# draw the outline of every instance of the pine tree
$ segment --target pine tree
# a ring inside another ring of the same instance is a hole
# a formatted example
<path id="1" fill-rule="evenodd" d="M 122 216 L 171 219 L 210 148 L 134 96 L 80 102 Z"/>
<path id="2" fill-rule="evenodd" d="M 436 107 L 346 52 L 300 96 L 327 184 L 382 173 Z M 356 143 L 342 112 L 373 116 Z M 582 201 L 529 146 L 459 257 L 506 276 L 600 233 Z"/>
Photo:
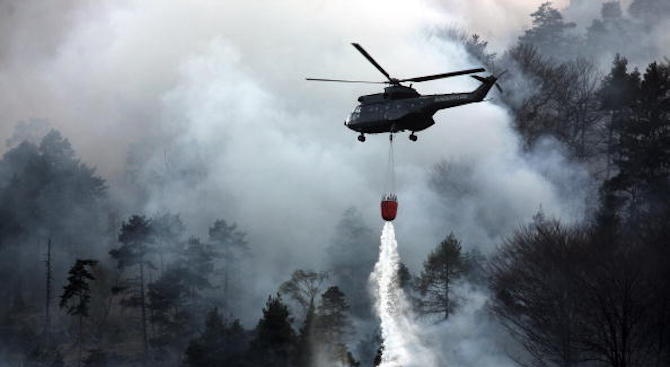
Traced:
<path id="1" fill-rule="evenodd" d="M 230 302 L 231 292 L 231 277 L 233 273 L 233 265 L 242 257 L 248 255 L 249 248 L 246 238 L 246 233 L 238 229 L 236 223 L 228 224 L 224 219 L 217 219 L 209 229 L 209 238 L 218 254 L 223 260 L 224 264 L 223 271 L 223 289 L 224 309 L 229 313 L 231 306 Z"/>
<path id="2" fill-rule="evenodd" d="M 178 259 L 165 268 L 161 276 L 155 281 L 148 285 L 149 308 L 151 312 L 151 321 L 158 329 L 151 341 L 153 345 L 165 346 L 171 344 L 182 342 L 184 338 L 191 337 L 195 331 L 194 327 L 200 320 L 200 315 L 204 315 L 206 311 L 206 300 L 203 294 L 205 290 L 212 288 L 210 279 L 214 269 L 213 261 L 215 253 L 211 245 L 203 243 L 197 238 L 192 237 L 176 255 Z"/>
<path id="3" fill-rule="evenodd" d="M 616 147 L 617 154 L 614 160 L 619 172 L 606 183 L 607 190 L 624 195 L 628 205 L 628 215 L 638 219 L 645 212 L 654 213 L 656 204 L 666 203 L 670 200 L 666 189 L 670 172 L 670 64 L 661 64 L 654 62 L 648 66 L 638 88 L 632 89 L 633 98 L 626 94 L 623 100 L 632 100 L 631 111 L 619 124 L 615 125 Z M 646 197 L 655 197 L 657 200 L 647 201 Z M 635 76 L 630 76 L 633 80 L 632 84 L 635 80 Z"/>
<path id="4" fill-rule="evenodd" d="M 85 259 L 77 259 L 75 263 L 69 271 L 68 283 L 64 288 L 62 295 L 60 297 L 60 307 L 65 308 L 68 315 L 77 316 L 79 321 L 78 344 L 78 364 L 80 367 L 82 360 L 81 356 L 83 340 L 82 341 L 83 323 L 83 318 L 89 316 L 89 304 L 91 300 L 91 293 L 89 281 L 96 280 L 92 273 L 87 268 L 97 265 L 97 260 Z"/>
<path id="5" fill-rule="evenodd" d="M 348 333 L 351 326 L 351 322 L 349 316 L 349 307 L 344 294 L 337 286 L 332 286 L 322 294 L 315 322 L 315 338 L 318 342 L 318 347 L 327 358 L 333 363 L 339 363 L 346 364 L 349 360 L 348 356 L 350 355 L 345 344 L 345 338 Z"/>
<path id="6" fill-rule="evenodd" d="M 187 331 L 193 320 L 192 312 L 190 312 L 188 299 L 193 297 L 191 289 L 187 284 L 187 273 L 183 268 L 176 266 L 169 266 L 157 280 L 148 284 L 148 290 L 147 294 L 148 302 L 147 307 L 150 311 L 150 318 L 153 328 L 153 336 L 150 341 L 153 347 L 163 347 L 190 335 Z"/>
<path id="7" fill-rule="evenodd" d="M 286 367 L 290 366 L 293 359 L 296 342 L 296 338 L 295 333 L 291 326 L 292 320 L 288 308 L 282 301 L 281 297 L 278 293 L 275 297 L 269 296 L 263 311 L 263 317 L 260 319 L 256 328 L 256 335 L 250 344 L 250 359 L 258 365 L 270 367 Z"/>
<path id="8" fill-rule="evenodd" d="M 618 138 L 618 132 L 625 120 L 629 115 L 638 93 L 640 81 L 639 74 L 636 70 L 631 73 L 628 72 L 628 60 L 617 53 L 613 61 L 610 73 L 604 78 L 599 92 L 601 109 L 609 111 L 610 117 L 607 123 L 605 134 L 605 146 L 606 160 L 605 179 L 610 179 L 613 168 L 612 164 L 616 151 L 616 142 Z"/>
<path id="9" fill-rule="evenodd" d="M 141 320 L 143 355 L 145 364 L 149 349 L 147 325 L 147 306 L 145 290 L 145 267 L 154 267 L 152 263 L 148 261 L 147 256 L 152 250 L 151 245 L 153 241 L 151 223 L 146 217 L 139 215 L 132 215 L 127 222 L 123 223 L 118 239 L 122 244 L 119 248 L 111 250 L 109 253 L 117 262 L 117 268 L 122 269 L 130 267 L 137 266 L 138 269 L 139 289 L 133 289 L 129 287 L 115 288 L 114 291 L 124 291 L 132 294 L 122 304 L 129 307 L 139 307 L 141 314 Z"/>
<path id="10" fill-rule="evenodd" d="M 553 7 L 550 1 L 542 3 L 535 13 L 531 14 L 533 26 L 529 29 L 518 39 L 521 44 L 530 45 L 536 48 L 544 55 L 558 59 L 569 59 L 574 53 L 574 44 L 577 39 L 568 32 L 577 26 L 575 23 L 566 23 L 560 11 Z"/>
<path id="11" fill-rule="evenodd" d="M 221 366 L 234 367 L 243 365 L 243 352 L 246 345 L 246 335 L 238 320 L 233 321 L 229 326 L 221 316 L 216 307 L 208 312 L 205 322 L 205 330 L 199 337 L 191 340 L 185 352 L 185 364 L 191 367 L 214 367 Z"/>
<path id="12" fill-rule="evenodd" d="M 462 276 L 465 269 L 465 264 L 464 259 L 461 253 L 461 244 L 454 234 L 450 233 L 445 240 L 440 243 L 435 250 L 430 253 L 427 259 L 424 263 L 424 267 L 419 280 L 419 290 L 423 298 L 421 302 L 422 311 L 429 314 L 442 314 L 445 320 L 452 313 L 456 305 L 452 291 L 453 284 L 455 280 Z"/>

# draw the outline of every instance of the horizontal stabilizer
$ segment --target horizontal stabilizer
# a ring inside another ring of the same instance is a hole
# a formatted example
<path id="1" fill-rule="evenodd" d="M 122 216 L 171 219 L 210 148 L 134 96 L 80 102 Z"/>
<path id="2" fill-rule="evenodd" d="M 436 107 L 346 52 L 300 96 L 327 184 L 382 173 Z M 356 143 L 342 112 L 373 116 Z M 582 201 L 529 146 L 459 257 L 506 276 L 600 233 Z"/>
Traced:
<path id="1" fill-rule="evenodd" d="M 487 81 L 487 79 L 483 77 L 476 75 L 471 75 L 471 77 L 483 83 L 486 83 Z"/>

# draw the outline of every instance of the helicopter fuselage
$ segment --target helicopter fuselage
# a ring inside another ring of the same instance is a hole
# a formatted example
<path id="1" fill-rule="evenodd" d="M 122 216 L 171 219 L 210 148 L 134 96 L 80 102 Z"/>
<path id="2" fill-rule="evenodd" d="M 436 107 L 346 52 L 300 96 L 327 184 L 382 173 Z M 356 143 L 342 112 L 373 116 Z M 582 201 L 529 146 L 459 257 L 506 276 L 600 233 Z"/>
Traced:
<path id="1" fill-rule="evenodd" d="M 400 85 L 388 86 L 383 93 L 362 96 L 357 99 L 360 103 L 349 116 L 345 123 L 348 128 L 362 134 L 389 133 L 404 131 L 414 132 L 424 130 L 434 124 L 433 115 L 439 110 L 482 101 L 496 81 L 495 77 L 482 78 L 482 85 L 474 91 L 467 93 L 459 93 L 428 95 L 421 95 L 413 88 Z"/>

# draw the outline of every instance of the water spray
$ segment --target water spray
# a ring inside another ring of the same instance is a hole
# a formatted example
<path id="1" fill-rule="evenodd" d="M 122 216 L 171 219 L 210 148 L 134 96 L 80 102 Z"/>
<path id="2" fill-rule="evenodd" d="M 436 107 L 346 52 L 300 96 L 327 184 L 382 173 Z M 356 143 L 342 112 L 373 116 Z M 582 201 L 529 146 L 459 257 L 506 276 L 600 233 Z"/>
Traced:
<path id="1" fill-rule="evenodd" d="M 381 322 L 381 331 L 383 343 L 383 350 L 379 367 L 434 367 L 438 365 L 433 353 L 424 346 L 409 302 L 399 282 L 398 272 L 400 265 L 400 257 L 397 250 L 397 243 L 393 224 L 387 220 L 384 226 L 381 238 L 379 258 L 370 277 L 375 297 L 375 310 Z"/>

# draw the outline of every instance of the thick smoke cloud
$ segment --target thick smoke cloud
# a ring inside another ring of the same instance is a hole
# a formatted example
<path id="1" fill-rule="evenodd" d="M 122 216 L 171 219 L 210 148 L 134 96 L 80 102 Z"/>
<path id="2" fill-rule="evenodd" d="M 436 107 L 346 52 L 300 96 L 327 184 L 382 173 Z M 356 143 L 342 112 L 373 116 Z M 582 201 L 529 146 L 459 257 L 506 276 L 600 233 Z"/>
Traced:
<path id="1" fill-rule="evenodd" d="M 456 0 L 443 0 L 438 3 L 444 11 L 456 15 L 453 25 L 477 33 L 489 40 L 492 46 L 497 49 L 502 49 L 515 42 L 517 38 L 530 23 L 529 14 L 536 10 L 544 0 L 505 1 L 491 0 L 460 1 Z M 568 4 L 570 0 L 559 0 L 552 3 L 560 8 Z"/>
<path id="2" fill-rule="evenodd" d="M 433 29 L 462 21 L 503 44 L 512 38 L 539 2 L 482 1 L 458 7 L 455 2 L 354 1 L 317 2 L 297 1 L 272 2 L 250 1 L 234 4 L 218 2 L 70 2 L 66 8 L 41 13 L 33 1 L 2 5 L 16 10 L 2 19 L 22 18 L 2 25 L 16 27 L 15 38 L 4 33 L 0 81 L 1 136 L 9 137 L 16 121 L 43 117 L 67 136 L 84 160 L 95 165 L 110 182 L 113 197 L 123 204 L 121 213 L 179 211 L 192 232 L 205 237 L 207 227 L 218 217 L 237 222 L 248 234 L 258 271 L 246 274 L 255 280 L 247 313 L 240 315 L 247 325 L 253 323 L 265 298 L 295 267 L 323 268 L 325 249 L 334 234 L 334 224 L 347 207 L 357 206 L 371 225 L 381 227 L 377 204 L 383 185 L 387 139 L 378 135 L 361 144 L 341 125 L 348 111 L 353 108 L 357 96 L 378 91 L 377 87 L 307 83 L 304 76 L 376 79 L 381 76 L 348 43 L 358 40 L 394 75 L 407 77 L 476 66 L 460 46 L 431 36 Z M 419 135 L 419 143 L 410 143 L 404 135 L 397 138 L 398 183 L 401 208 L 397 225 L 401 256 L 416 271 L 428 252 L 451 230 L 463 239 L 465 249 L 491 250 L 505 233 L 528 221 L 541 205 L 546 214 L 571 221 L 582 218 L 588 185 L 582 168 L 568 165 L 557 146 L 549 141 L 530 153 L 522 153 L 505 108 L 489 102 L 438 112 L 435 127 Z M 433 164 L 443 160 L 455 166 L 468 166 L 467 176 L 461 178 L 476 194 L 448 201 L 434 193 L 428 181 Z M 467 77 L 417 85 L 420 93 L 471 90 L 478 84 Z M 51 24 L 48 38 L 39 38 L 38 25 L 26 21 L 37 12 L 38 23 Z M 513 21 L 502 22 L 496 8 L 514 15 Z"/>

